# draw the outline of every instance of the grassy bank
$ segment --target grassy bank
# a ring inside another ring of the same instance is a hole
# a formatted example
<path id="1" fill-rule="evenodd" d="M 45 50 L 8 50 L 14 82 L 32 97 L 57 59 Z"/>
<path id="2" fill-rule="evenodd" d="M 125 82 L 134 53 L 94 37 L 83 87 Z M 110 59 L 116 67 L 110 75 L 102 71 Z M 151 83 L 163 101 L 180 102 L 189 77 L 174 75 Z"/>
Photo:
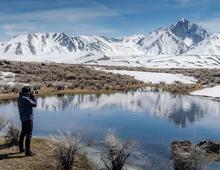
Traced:
<path id="1" fill-rule="evenodd" d="M 25 157 L 23 152 L 21 155 L 18 150 L 18 147 L 14 146 L 15 147 L 6 148 L 2 149 L 1 146 L 2 147 L 4 143 L 4 139 L 0 137 L 0 169 L 5 170 L 13 170 L 11 169 L 22 170 L 24 169 L 29 170 L 37 170 L 41 169 L 56 170 L 56 165 L 54 160 L 52 157 L 52 151 L 50 145 L 50 141 L 47 139 L 37 138 L 33 138 L 32 143 L 32 149 L 36 154 L 35 156 L 31 157 Z M 89 162 L 86 157 L 85 155 L 81 154 L 77 159 L 77 161 L 76 166 L 78 170 L 87 170 L 91 169 Z"/>
<path id="2" fill-rule="evenodd" d="M 96 70 L 80 65 L 67 64 L 51 63 L 23 62 L 19 62 L 5 61 L 0 60 L 0 72 L 10 72 L 7 76 L 0 78 L 0 99 L 11 99 L 17 97 L 19 91 L 24 84 L 28 84 L 32 86 L 34 90 L 39 90 L 39 96 L 55 94 L 92 93 L 109 93 L 119 91 L 126 91 L 130 89 L 135 89 L 146 86 L 143 82 L 137 80 L 130 76 L 108 73 Z"/>
<path id="3" fill-rule="evenodd" d="M 106 72 L 101 71 L 82 65 L 71 64 L 51 63 L 24 62 L 20 62 L 0 60 L 0 72 L 9 72 L 15 74 L 6 76 L 8 77 L 2 78 L 0 85 L 0 100 L 7 99 L 13 99 L 17 97 L 19 91 L 24 84 L 28 84 L 32 86 L 34 90 L 39 90 L 38 96 L 54 95 L 59 94 L 70 94 L 111 93 L 121 91 L 127 91 L 133 89 L 137 89 L 143 87 L 151 87 L 155 90 L 160 90 L 169 92 L 177 94 L 188 94 L 193 91 L 203 88 L 203 85 L 215 85 L 220 83 L 220 71 L 217 69 L 210 70 L 208 69 L 163 69 L 151 68 L 133 67 L 101 66 L 107 69 L 115 69 L 128 70 L 152 72 L 169 73 L 177 74 L 176 73 L 195 77 L 199 81 L 195 84 L 185 84 L 178 82 L 171 84 L 166 84 L 162 82 L 157 84 L 148 83 L 144 83 L 133 78 L 134 77 Z M 13 80 L 12 84 L 3 81 L 4 79 Z"/>

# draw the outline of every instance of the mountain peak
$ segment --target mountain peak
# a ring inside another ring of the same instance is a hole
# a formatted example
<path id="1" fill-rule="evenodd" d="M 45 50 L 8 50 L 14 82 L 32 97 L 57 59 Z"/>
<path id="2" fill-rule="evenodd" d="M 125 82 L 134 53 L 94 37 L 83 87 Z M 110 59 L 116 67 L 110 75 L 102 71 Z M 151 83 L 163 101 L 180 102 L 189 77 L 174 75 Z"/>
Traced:
<path id="1" fill-rule="evenodd" d="M 183 18 L 180 20 L 175 24 L 170 26 L 170 28 L 169 28 L 173 34 L 174 34 L 178 37 L 183 40 L 187 39 L 191 39 L 193 44 L 196 44 L 206 38 L 210 36 L 209 35 L 208 31 L 203 28 L 199 25 L 195 24 L 184 18 Z"/>
<path id="2" fill-rule="evenodd" d="M 179 21 L 181 21 L 185 23 L 185 22 L 190 23 L 190 21 L 188 19 L 184 18 L 183 18 Z"/>
<path id="3" fill-rule="evenodd" d="M 174 28 L 173 29 L 178 27 L 178 29 L 186 29 L 184 30 L 189 29 L 193 26 L 191 25 L 194 25 L 199 26 L 197 25 L 192 23 L 188 20 L 185 18 L 180 19 L 182 20 L 177 21 L 177 23 L 173 25 L 172 24 L 170 28 Z"/>

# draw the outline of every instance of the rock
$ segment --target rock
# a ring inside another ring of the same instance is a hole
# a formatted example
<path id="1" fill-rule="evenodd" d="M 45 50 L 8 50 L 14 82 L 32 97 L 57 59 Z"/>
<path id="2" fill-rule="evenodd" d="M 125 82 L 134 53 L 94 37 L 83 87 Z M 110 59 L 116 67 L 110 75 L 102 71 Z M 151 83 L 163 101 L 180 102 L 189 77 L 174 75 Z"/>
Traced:
<path id="1" fill-rule="evenodd" d="M 175 141 L 171 143 L 171 148 L 173 153 L 178 153 L 176 152 L 180 153 L 191 152 L 192 146 L 191 142 L 186 140 L 187 141 Z"/>
<path id="2" fill-rule="evenodd" d="M 209 140 L 206 140 L 202 141 L 195 146 L 198 147 L 203 150 L 207 153 L 212 153 L 219 154 L 220 150 L 220 144 L 216 142 Z"/>
<path id="3" fill-rule="evenodd" d="M 219 162 L 220 160 L 220 143 L 209 140 L 202 141 L 195 145 L 194 145 L 189 141 L 185 140 L 187 141 L 176 141 L 172 142 L 170 146 L 171 148 L 171 155 L 172 157 L 174 170 L 197 170 L 199 166 L 200 167 L 201 167 L 206 163 L 211 161 L 215 161 Z"/>
<path id="4" fill-rule="evenodd" d="M 186 140 L 187 141 L 176 141 L 172 142 L 170 146 L 171 146 L 172 154 L 173 166 L 174 170 L 196 170 L 192 165 L 190 158 L 192 149 L 192 145 L 191 142 Z"/>

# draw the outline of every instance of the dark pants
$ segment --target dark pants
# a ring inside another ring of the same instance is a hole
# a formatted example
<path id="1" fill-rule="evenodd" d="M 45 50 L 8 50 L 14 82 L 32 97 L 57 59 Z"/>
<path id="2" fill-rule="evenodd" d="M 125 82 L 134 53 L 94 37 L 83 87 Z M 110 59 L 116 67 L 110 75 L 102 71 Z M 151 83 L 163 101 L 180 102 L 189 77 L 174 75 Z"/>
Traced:
<path id="1" fill-rule="evenodd" d="M 32 135 L 33 125 L 33 120 L 29 120 L 29 121 L 22 122 L 22 128 L 20 136 L 19 145 L 19 149 L 22 150 L 23 148 L 24 143 L 24 139 L 26 136 L 25 142 L 25 146 L 26 152 L 30 152 L 30 147 Z"/>

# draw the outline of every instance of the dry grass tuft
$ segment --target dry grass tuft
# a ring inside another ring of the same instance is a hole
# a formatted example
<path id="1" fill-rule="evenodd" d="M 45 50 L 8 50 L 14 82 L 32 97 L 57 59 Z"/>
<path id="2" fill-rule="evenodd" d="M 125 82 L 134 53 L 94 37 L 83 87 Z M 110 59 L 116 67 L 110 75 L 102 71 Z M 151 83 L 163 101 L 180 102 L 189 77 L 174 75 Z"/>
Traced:
<path id="1" fill-rule="evenodd" d="M 6 135 L 5 133 L 4 137 L 7 145 L 10 146 L 18 145 L 19 143 L 20 128 L 15 124 L 14 123 L 13 121 L 10 121 L 8 124 L 6 131 Z"/>
<path id="2" fill-rule="evenodd" d="M 76 136 L 73 136 L 70 132 L 66 132 L 64 133 L 60 132 L 59 135 L 55 136 L 55 141 L 53 138 L 53 144 L 52 142 L 53 148 L 53 153 L 52 157 L 56 160 L 58 170 L 70 170 L 76 167 L 76 159 L 79 155 L 79 146 L 81 139 L 80 135 Z"/>
<path id="3" fill-rule="evenodd" d="M 105 140 L 104 147 L 104 151 L 102 156 L 102 160 L 106 169 L 109 170 L 121 170 L 125 164 L 127 160 L 134 151 L 135 144 L 134 142 L 129 140 L 123 141 L 118 137 L 114 131 L 111 131 L 107 133 Z"/>
<path id="4" fill-rule="evenodd" d="M 4 128 L 7 123 L 6 123 L 1 115 L 0 116 L 0 131 Z"/>

